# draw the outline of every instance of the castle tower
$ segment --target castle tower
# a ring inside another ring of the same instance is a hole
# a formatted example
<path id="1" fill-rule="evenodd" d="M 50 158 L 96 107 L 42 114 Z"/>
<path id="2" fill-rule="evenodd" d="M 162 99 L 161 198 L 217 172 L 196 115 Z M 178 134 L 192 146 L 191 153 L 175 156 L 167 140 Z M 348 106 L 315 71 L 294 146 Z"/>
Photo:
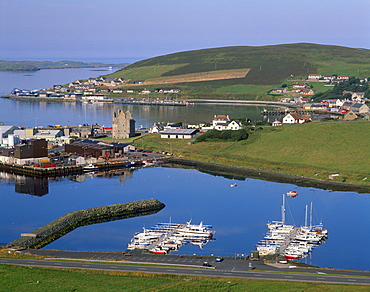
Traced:
<path id="1" fill-rule="evenodd" d="M 135 136 L 135 120 L 134 120 L 130 111 L 127 111 L 125 114 L 122 110 L 118 110 L 118 113 L 114 112 L 113 114 L 112 121 L 112 138 L 119 139 L 126 139 Z"/>

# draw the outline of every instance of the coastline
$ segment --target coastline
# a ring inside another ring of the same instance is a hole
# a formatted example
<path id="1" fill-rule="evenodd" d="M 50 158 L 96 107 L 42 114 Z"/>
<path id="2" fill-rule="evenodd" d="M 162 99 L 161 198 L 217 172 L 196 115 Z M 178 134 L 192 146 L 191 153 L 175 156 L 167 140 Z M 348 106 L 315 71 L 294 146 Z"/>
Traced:
<path id="1" fill-rule="evenodd" d="M 338 182 L 316 179 L 299 176 L 264 170 L 241 167 L 231 166 L 214 163 L 193 160 L 178 158 L 169 158 L 165 164 L 175 167 L 180 167 L 193 169 L 213 175 L 218 175 L 241 180 L 247 178 L 260 179 L 274 182 L 294 184 L 303 187 L 312 187 L 332 191 L 343 191 L 363 193 L 370 193 L 370 185 L 356 185 L 343 182 Z"/>

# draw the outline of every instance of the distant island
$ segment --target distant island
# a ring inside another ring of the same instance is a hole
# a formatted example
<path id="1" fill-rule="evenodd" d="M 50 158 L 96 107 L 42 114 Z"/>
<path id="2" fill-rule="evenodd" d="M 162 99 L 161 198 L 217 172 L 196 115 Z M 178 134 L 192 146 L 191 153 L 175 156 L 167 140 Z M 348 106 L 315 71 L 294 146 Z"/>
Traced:
<path id="1" fill-rule="evenodd" d="M 129 65 L 129 63 L 115 64 L 107 64 L 95 62 L 90 62 L 86 63 L 82 62 L 74 61 L 63 60 L 55 62 L 49 61 L 12 61 L 0 60 L 0 71 L 37 71 L 43 69 L 52 69 L 75 68 L 91 68 L 112 67 L 116 67 L 121 68 L 125 67 Z"/>

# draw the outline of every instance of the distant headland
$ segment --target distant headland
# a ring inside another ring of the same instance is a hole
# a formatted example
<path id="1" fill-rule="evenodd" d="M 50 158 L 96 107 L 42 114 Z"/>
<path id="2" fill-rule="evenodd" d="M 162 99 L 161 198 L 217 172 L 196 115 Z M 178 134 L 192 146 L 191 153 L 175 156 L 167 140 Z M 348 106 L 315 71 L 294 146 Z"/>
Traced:
<path id="1" fill-rule="evenodd" d="M 64 60 L 55 62 L 49 61 L 12 61 L 0 60 L 0 71 L 37 71 L 43 69 L 53 69 L 76 68 L 93 68 L 112 67 L 121 68 L 126 67 L 130 63 L 112 64 L 108 64 L 96 62 L 87 62 L 89 63 L 81 62 Z"/>

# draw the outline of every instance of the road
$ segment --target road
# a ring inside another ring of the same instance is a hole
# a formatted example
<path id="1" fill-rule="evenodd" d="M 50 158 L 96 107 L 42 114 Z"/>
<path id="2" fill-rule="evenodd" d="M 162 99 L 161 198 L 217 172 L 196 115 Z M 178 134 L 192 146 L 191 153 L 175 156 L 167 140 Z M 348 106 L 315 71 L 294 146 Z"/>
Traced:
<path id="1" fill-rule="evenodd" d="M 129 271 L 183 275 L 237 278 L 269 280 L 301 281 L 308 282 L 315 282 L 345 284 L 370 285 L 370 272 L 338 270 L 329 270 L 311 267 L 296 267 L 289 265 L 269 265 L 265 264 L 261 261 L 254 261 L 230 258 L 226 258 L 221 262 L 215 262 L 215 257 L 188 256 L 170 255 L 154 255 L 136 254 L 134 253 L 130 256 L 126 256 L 120 253 L 78 252 L 69 252 L 38 250 L 32 250 L 31 253 L 45 256 L 46 255 L 67 259 L 70 261 L 58 261 L 54 258 L 47 260 L 36 260 L 1 258 L 0 264 L 9 264 L 46 267 L 59 268 L 70 268 L 118 271 L 128 272 Z M 79 262 L 75 260 L 80 260 L 83 256 L 91 261 Z M 138 265 L 125 265 L 121 263 L 135 262 Z M 212 267 L 204 267 L 203 264 L 206 260 Z M 155 266 L 148 265 L 148 263 L 155 264 Z M 100 264 L 95 261 L 102 261 Z M 331 276 L 334 274 L 339 276 Z"/>

